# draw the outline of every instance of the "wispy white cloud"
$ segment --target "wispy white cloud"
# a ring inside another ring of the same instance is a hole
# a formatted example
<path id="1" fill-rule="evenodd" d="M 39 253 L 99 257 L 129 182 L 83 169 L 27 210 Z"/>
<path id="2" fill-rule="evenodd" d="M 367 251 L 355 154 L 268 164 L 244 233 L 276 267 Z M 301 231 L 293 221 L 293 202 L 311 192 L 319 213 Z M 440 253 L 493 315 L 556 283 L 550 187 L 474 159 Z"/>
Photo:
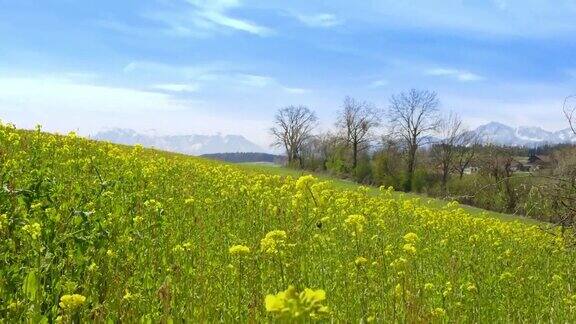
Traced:
<path id="1" fill-rule="evenodd" d="M 215 0 L 211 1 L 197 0 L 187 0 L 187 7 L 183 8 L 174 9 L 167 11 L 156 11 L 144 13 L 144 17 L 161 23 L 166 26 L 165 32 L 170 35 L 175 36 L 190 37 L 207 37 L 215 33 L 230 31 L 238 31 L 260 36 L 271 36 L 274 32 L 272 29 L 258 24 L 254 22 L 232 16 L 230 10 L 241 7 L 240 1 L 230 0 Z"/>
<path id="2" fill-rule="evenodd" d="M 198 12 L 198 16 L 215 25 L 225 27 L 232 29 L 262 36 L 268 36 L 274 33 L 270 28 L 262 26 L 256 24 L 252 22 L 234 18 L 228 16 L 222 12 L 212 11 L 206 11 L 202 12 Z"/>
<path id="3" fill-rule="evenodd" d="M 232 8 L 239 7 L 242 3 L 238 0 L 185 0 L 192 5 L 203 8 L 211 10 L 218 10 L 216 11 L 226 10 Z"/>
<path id="4" fill-rule="evenodd" d="M 297 87 L 287 86 L 273 77 L 249 72 L 245 72 L 243 68 L 224 62 L 210 62 L 192 66 L 177 66 L 154 62 L 144 61 L 134 61 L 127 64 L 123 69 L 125 73 L 143 77 L 152 75 L 159 80 L 164 80 L 164 82 L 155 82 L 149 89 L 172 92 L 192 92 L 199 93 L 203 90 L 225 89 L 228 91 L 232 90 L 245 91 L 257 90 L 260 91 L 265 88 L 290 94 L 300 94 L 309 93 L 308 89 Z"/>
<path id="5" fill-rule="evenodd" d="M 273 78 L 266 76 L 257 75 L 251 74 L 238 74 L 229 76 L 230 79 L 237 81 L 241 84 L 253 88 L 263 88 L 270 85 L 274 84 L 276 82 Z"/>
<path id="6" fill-rule="evenodd" d="M 298 20 L 307 25 L 311 27 L 322 27 L 324 28 L 331 27 L 342 24 L 344 21 L 338 18 L 333 14 L 325 13 L 319 13 L 321 14 L 308 15 L 296 14 L 295 16 Z"/>
<path id="7" fill-rule="evenodd" d="M 123 67 L 123 72 L 127 74 L 131 74 L 137 77 L 142 78 L 146 76 L 152 76 L 159 80 L 172 80 L 166 83 L 174 83 L 173 80 L 182 80 L 176 83 L 182 83 L 182 81 L 211 81 L 217 79 L 217 75 L 226 73 L 235 68 L 233 65 L 227 62 L 205 62 L 193 65 L 173 65 L 149 61 L 131 61 Z"/>
<path id="8" fill-rule="evenodd" d="M 306 94 L 311 92 L 309 89 L 292 87 L 286 87 L 284 86 L 282 87 L 285 92 L 292 94 Z"/>
<path id="9" fill-rule="evenodd" d="M 286 93 L 296 95 L 309 93 L 311 90 L 297 87 L 289 87 L 284 85 L 274 78 L 273 77 L 250 74 L 235 74 L 224 77 L 233 83 L 238 83 L 242 86 L 251 89 L 258 89 L 267 88 L 279 90 Z"/>
<path id="10" fill-rule="evenodd" d="M 377 79 L 379 80 L 375 80 L 369 84 L 369 87 L 372 88 L 380 88 L 389 85 L 389 81 L 385 79 Z"/>
<path id="11" fill-rule="evenodd" d="M 433 76 L 439 76 L 455 78 L 457 80 L 463 82 L 479 81 L 484 79 L 483 77 L 477 74 L 464 70 L 455 69 L 449 68 L 435 68 L 431 69 L 425 70 L 425 74 Z"/>
<path id="12" fill-rule="evenodd" d="M 152 88 L 155 89 L 171 92 L 195 92 L 199 90 L 199 85 L 195 84 L 183 84 L 173 83 L 170 83 L 166 84 L 161 84 L 153 85 Z"/>
<path id="13" fill-rule="evenodd" d="M 133 24 L 128 24 L 123 22 L 110 19 L 96 19 L 88 22 L 95 26 L 116 33 L 139 37 L 143 37 L 152 34 L 157 31 L 153 28 L 149 27 L 138 26 Z"/>
<path id="14" fill-rule="evenodd" d="M 0 78 L 0 95 L 3 99 L 0 109 L 26 109 L 30 110 L 39 109 L 45 110 L 56 109 L 67 109 L 73 111 L 95 111 L 106 112 L 152 110 L 174 110 L 183 109 L 187 107 L 182 101 L 176 100 L 168 95 L 158 93 L 119 87 L 96 85 L 77 81 L 64 75 L 60 77 L 46 76 L 34 77 L 14 77 Z"/>

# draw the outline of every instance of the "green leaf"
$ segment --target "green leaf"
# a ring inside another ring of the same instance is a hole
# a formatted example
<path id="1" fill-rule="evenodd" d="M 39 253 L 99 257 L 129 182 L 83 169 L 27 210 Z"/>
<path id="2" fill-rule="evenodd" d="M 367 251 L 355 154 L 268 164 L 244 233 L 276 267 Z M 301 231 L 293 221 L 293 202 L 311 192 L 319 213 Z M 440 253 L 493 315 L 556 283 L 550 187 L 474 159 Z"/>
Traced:
<path id="1" fill-rule="evenodd" d="M 26 295 L 30 300 L 35 300 L 38 291 L 39 285 L 37 277 L 36 272 L 35 270 L 31 270 L 27 275 L 24 281 L 23 288 Z"/>

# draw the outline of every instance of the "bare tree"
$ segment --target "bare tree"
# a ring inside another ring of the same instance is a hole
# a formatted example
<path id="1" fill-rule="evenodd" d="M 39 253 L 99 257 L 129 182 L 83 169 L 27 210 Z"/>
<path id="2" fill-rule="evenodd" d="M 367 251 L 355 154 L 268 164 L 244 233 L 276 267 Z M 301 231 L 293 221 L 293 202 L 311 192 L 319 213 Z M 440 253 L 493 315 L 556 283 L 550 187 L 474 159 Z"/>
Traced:
<path id="1" fill-rule="evenodd" d="M 436 93 L 424 90 L 411 89 L 410 91 L 401 93 L 397 95 L 393 95 L 390 100 L 390 105 L 387 116 L 390 124 L 392 135 L 402 141 L 406 148 L 407 152 L 407 176 L 405 190 L 409 192 L 411 185 L 416 165 L 416 154 L 419 147 L 427 140 L 429 140 L 429 135 L 438 128 L 439 122 L 438 110 L 439 102 Z"/>
<path id="2" fill-rule="evenodd" d="M 470 144 L 458 146 L 455 149 L 455 159 L 454 168 L 458 175 L 460 179 L 462 179 L 467 168 L 471 166 L 477 155 L 479 149 L 480 143 L 479 139 L 476 133 L 470 132 L 465 136 L 469 137 L 465 140 Z"/>
<path id="3" fill-rule="evenodd" d="M 304 161 L 303 167 L 308 168 L 326 170 L 328 160 L 342 141 L 341 138 L 329 132 L 324 132 L 313 136 L 308 140 L 302 148 L 300 153 Z"/>
<path id="4" fill-rule="evenodd" d="M 506 200 L 506 211 L 510 213 L 514 213 L 518 203 L 518 197 L 513 179 L 513 175 L 517 162 L 515 158 L 517 154 L 517 148 L 502 146 L 491 143 L 484 146 L 482 159 L 481 157 L 482 172 L 488 175 L 494 180 L 493 187 L 494 188 L 503 190 L 504 197 Z"/>
<path id="5" fill-rule="evenodd" d="M 431 151 L 433 161 L 440 167 L 442 175 L 441 181 L 443 191 L 446 192 L 446 188 L 450 173 L 453 170 L 458 158 L 458 150 L 461 148 L 466 148 L 472 143 L 473 133 L 466 129 L 458 115 L 451 112 L 446 118 L 441 120 L 438 127 L 438 133 L 439 139 L 433 146 Z"/>
<path id="6" fill-rule="evenodd" d="M 373 176 L 377 185 L 392 186 L 397 189 L 401 187 L 403 164 L 403 160 L 402 158 L 403 154 L 402 149 L 395 139 L 387 137 L 385 134 L 381 139 L 381 144 L 374 154 L 372 160 Z"/>
<path id="7" fill-rule="evenodd" d="M 563 110 L 565 117 L 569 123 L 569 127 L 576 136 L 576 95 L 572 95 L 565 98 L 563 106 Z"/>
<path id="8" fill-rule="evenodd" d="M 373 129 L 380 125 L 380 117 L 378 111 L 370 104 L 366 102 L 361 102 L 350 97 L 346 97 L 343 104 L 343 108 L 340 112 L 336 125 L 342 132 L 347 144 L 351 147 L 352 153 L 352 168 L 355 169 L 357 165 L 359 152 L 368 149 L 371 141 L 373 140 L 372 133 Z"/>
<path id="9" fill-rule="evenodd" d="M 575 164 L 566 161 L 562 161 L 564 165 L 558 168 L 553 176 L 554 184 L 551 188 L 550 198 L 556 208 L 556 218 L 554 222 L 562 226 L 562 234 L 565 235 L 565 229 L 570 226 L 576 229 L 576 171 Z M 564 115 L 573 134 L 576 135 L 576 94 L 565 98 L 563 106 Z"/>
<path id="10" fill-rule="evenodd" d="M 272 145 L 278 147 L 282 147 L 285 149 L 289 165 L 293 165 L 297 161 L 302 165 L 302 159 L 301 152 L 304 145 L 312 136 L 312 132 L 317 124 L 317 118 L 314 112 L 304 106 L 288 106 L 279 110 L 275 116 L 274 122 L 275 126 L 271 128 L 270 132 L 274 137 L 274 141 Z"/>
<path id="11" fill-rule="evenodd" d="M 317 136 L 318 145 L 316 149 L 317 153 L 321 157 L 322 165 L 323 169 L 326 169 L 326 165 L 330 157 L 334 152 L 337 149 L 338 145 L 342 145 L 341 140 L 338 136 L 330 132 L 326 132 Z"/>

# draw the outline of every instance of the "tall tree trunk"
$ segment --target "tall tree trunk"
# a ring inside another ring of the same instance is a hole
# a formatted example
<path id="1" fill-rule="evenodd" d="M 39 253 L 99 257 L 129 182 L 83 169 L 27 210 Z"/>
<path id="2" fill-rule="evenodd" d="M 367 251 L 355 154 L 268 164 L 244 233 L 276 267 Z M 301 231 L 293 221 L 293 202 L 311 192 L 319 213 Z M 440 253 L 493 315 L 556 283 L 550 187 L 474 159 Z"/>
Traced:
<path id="1" fill-rule="evenodd" d="M 292 163 L 292 152 L 291 148 L 287 145 L 285 145 L 285 148 L 288 161 L 287 162 L 287 163 L 289 167 Z"/>
<path id="2" fill-rule="evenodd" d="M 449 173 L 449 165 L 446 163 L 445 162 L 443 166 L 442 183 L 442 189 L 444 194 L 448 193 L 447 192 L 447 184 Z"/>
<path id="3" fill-rule="evenodd" d="M 404 186 L 405 191 L 408 192 L 412 190 L 412 184 L 415 168 L 417 144 L 411 143 L 409 150 L 407 168 L 407 177 L 406 182 Z"/>
<path id="4" fill-rule="evenodd" d="M 353 162 L 352 169 L 355 170 L 357 165 L 358 146 L 358 143 L 354 141 L 352 145 L 353 153 Z"/>
<path id="5" fill-rule="evenodd" d="M 506 208 L 508 213 L 514 213 L 516 208 L 517 204 L 516 194 L 515 194 L 511 178 L 513 174 L 514 173 L 510 170 L 510 166 L 508 163 L 505 167 L 505 178 L 504 182 L 505 190 L 507 197 L 507 204 Z"/>

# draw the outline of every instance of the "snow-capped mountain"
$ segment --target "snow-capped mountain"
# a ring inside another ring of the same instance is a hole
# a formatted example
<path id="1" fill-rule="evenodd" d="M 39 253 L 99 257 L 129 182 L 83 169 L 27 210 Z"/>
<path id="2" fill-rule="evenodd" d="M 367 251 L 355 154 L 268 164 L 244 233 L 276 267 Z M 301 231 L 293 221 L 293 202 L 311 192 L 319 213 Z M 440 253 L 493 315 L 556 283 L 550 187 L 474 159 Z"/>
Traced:
<path id="1" fill-rule="evenodd" d="M 140 133 L 130 129 L 124 129 L 116 128 L 99 132 L 92 138 L 98 140 L 109 141 L 113 143 L 129 145 L 141 144 L 146 147 L 192 155 L 197 155 L 217 153 L 238 152 L 265 152 L 267 151 L 240 135 L 158 135 L 154 132 Z"/>
<path id="2" fill-rule="evenodd" d="M 500 145 L 517 146 L 537 146 L 547 144 L 576 143 L 576 135 L 569 129 L 562 130 L 553 132 L 545 130 L 540 127 L 530 126 L 522 126 L 515 128 L 509 126 L 498 122 L 493 122 L 480 126 L 473 131 L 478 135 L 483 143 L 491 143 Z"/>

